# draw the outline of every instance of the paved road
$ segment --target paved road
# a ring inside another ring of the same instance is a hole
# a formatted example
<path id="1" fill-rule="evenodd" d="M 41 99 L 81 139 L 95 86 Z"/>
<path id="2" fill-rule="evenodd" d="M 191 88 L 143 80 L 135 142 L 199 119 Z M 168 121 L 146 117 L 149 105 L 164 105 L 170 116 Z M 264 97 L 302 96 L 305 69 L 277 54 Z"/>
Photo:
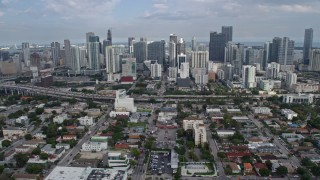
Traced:
<path id="1" fill-rule="evenodd" d="M 66 154 L 64 156 L 59 162 L 58 165 L 61 166 L 66 166 L 70 164 L 70 163 L 76 155 L 77 155 L 81 148 L 83 144 L 89 140 L 92 136 L 96 134 L 96 133 L 105 121 L 106 115 L 109 111 L 105 114 L 103 114 L 95 125 L 90 127 L 88 132 L 80 139 L 75 147 L 74 147 Z M 89 134 L 90 130 L 92 132 Z"/>
<path id="2" fill-rule="evenodd" d="M 209 124 L 205 124 L 207 132 L 207 138 L 211 151 L 211 152 L 214 157 L 216 166 L 216 171 L 217 169 L 219 178 L 218 176 L 216 179 L 220 180 L 224 180 L 228 179 L 224 171 L 223 166 L 223 165 L 220 159 L 217 155 L 218 149 L 217 144 L 213 138 L 212 139 L 212 134 L 210 129 L 209 128 Z"/>
<path id="3" fill-rule="evenodd" d="M 132 178 L 133 180 L 137 180 L 144 179 L 146 170 L 146 167 L 143 161 L 144 161 L 144 154 L 142 154 L 137 161 L 136 167 L 133 170 Z"/>
<path id="4" fill-rule="evenodd" d="M 279 142 L 283 140 L 280 140 L 272 134 L 271 133 L 269 129 L 265 128 L 264 127 L 264 126 L 259 120 L 255 119 L 253 115 L 250 115 L 248 116 L 259 129 L 264 130 L 268 137 L 273 138 L 274 136 L 274 140 L 273 143 L 279 148 L 281 153 L 285 154 L 287 156 L 292 153 L 287 149 L 286 144 Z M 296 167 L 298 167 L 300 166 L 300 162 L 297 157 L 293 156 L 288 159 L 292 162 L 290 163 Z"/>

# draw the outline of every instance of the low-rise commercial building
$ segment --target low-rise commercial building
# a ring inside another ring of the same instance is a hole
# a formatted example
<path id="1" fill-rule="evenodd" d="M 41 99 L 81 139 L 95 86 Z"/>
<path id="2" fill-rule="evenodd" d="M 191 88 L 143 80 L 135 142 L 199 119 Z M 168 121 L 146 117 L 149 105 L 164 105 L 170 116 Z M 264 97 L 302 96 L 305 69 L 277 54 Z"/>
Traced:
<path id="1" fill-rule="evenodd" d="M 26 128 L 10 127 L 6 127 L 8 128 L 1 130 L 3 131 L 3 135 L 4 139 L 18 139 L 25 136 L 27 134 L 27 130 Z"/>
<path id="2" fill-rule="evenodd" d="M 231 130 L 218 130 L 216 131 L 218 136 L 224 138 L 222 137 L 226 137 L 233 136 L 235 133 L 235 131 Z"/>
<path id="3" fill-rule="evenodd" d="M 271 112 L 270 108 L 266 107 L 253 107 L 251 108 L 254 114 L 267 114 L 267 115 L 271 113 Z"/>
<path id="4" fill-rule="evenodd" d="M 125 154 L 121 152 L 108 152 L 104 158 L 103 162 L 106 163 L 103 165 L 105 165 L 112 168 L 119 168 L 128 169 L 130 167 L 129 160 L 128 156 Z"/>
<path id="5" fill-rule="evenodd" d="M 300 94 L 287 94 L 283 95 L 283 103 L 287 103 L 302 104 L 312 104 L 314 101 L 314 94 L 302 94 L 298 93 Z"/>
<path id="6" fill-rule="evenodd" d="M 107 142 L 92 142 L 91 141 L 84 143 L 82 146 L 81 152 L 82 151 L 90 151 L 99 152 L 107 149 L 108 145 L 107 146 Z"/>
<path id="7" fill-rule="evenodd" d="M 299 115 L 297 113 L 289 109 L 282 109 L 281 112 L 281 114 L 285 116 L 288 120 L 292 120 L 294 118 L 292 117 L 296 117 Z"/>
<path id="8" fill-rule="evenodd" d="M 94 120 L 93 117 L 85 116 L 86 117 L 82 117 L 78 118 L 80 125 L 87 126 L 92 126 L 94 124 Z"/>
<path id="9" fill-rule="evenodd" d="M 64 122 L 63 121 L 68 119 L 68 115 L 66 114 L 61 114 L 53 118 L 53 122 L 60 124 Z"/>

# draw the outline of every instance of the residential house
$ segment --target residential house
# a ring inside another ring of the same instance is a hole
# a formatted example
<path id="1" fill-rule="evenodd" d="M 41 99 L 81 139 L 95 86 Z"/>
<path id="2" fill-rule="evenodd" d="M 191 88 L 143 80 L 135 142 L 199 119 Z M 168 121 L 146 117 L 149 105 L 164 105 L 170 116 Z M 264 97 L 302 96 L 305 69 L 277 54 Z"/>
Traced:
<path id="1" fill-rule="evenodd" d="M 253 172 L 253 168 L 251 164 L 252 163 L 243 163 L 244 169 L 244 173 L 249 174 Z"/>

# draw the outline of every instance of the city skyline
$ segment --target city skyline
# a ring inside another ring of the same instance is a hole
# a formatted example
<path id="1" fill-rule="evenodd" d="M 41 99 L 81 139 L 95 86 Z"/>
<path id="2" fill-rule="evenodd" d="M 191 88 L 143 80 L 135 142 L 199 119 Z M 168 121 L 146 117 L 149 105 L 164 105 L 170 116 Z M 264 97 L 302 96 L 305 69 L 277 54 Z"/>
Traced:
<path id="1" fill-rule="evenodd" d="M 312 0 L 305 2 L 295 0 L 273 1 L 261 1 L 245 0 L 240 2 L 233 0 L 226 1 L 220 0 L 175 0 L 171 1 L 163 0 L 142 0 L 138 2 L 134 1 L 120 0 L 112 0 L 100 2 L 95 0 L 72 0 L 66 1 L 58 0 L 54 1 L 50 0 L 33 1 L 9 0 L 0 0 L 0 28 L 1 40 L 0 45 L 19 44 L 22 42 L 39 43 L 49 43 L 54 41 L 61 42 L 65 39 L 70 39 L 71 43 L 78 43 L 85 42 L 85 32 L 94 32 L 102 39 L 107 39 L 107 29 L 112 28 L 113 38 L 115 42 L 126 42 L 128 37 L 146 37 L 151 40 L 164 40 L 168 41 L 169 34 L 174 33 L 188 41 L 194 36 L 200 41 L 209 41 L 209 35 L 211 31 L 220 31 L 221 26 L 233 26 L 233 42 L 262 42 L 267 41 L 277 36 L 282 37 L 286 36 L 298 42 L 303 42 L 304 33 L 304 29 L 309 28 L 314 28 L 314 42 L 318 44 L 320 35 L 319 34 L 320 25 L 312 20 L 320 16 L 320 12 L 317 10 L 320 6 L 320 2 L 316 0 Z"/>

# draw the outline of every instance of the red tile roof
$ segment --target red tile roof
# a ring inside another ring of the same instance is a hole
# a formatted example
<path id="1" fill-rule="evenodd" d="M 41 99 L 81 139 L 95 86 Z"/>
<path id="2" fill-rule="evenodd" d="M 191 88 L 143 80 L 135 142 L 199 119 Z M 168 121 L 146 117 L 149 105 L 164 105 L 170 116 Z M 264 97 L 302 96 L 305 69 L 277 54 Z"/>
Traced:
<path id="1" fill-rule="evenodd" d="M 230 158 L 231 157 L 240 157 L 247 156 L 251 156 L 251 154 L 247 152 L 230 152 L 226 153 L 228 155 L 226 156 Z"/>
<path id="2" fill-rule="evenodd" d="M 123 82 L 133 82 L 134 81 L 132 76 L 123 76 L 125 77 L 121 77 L 120 81 Z"/>

